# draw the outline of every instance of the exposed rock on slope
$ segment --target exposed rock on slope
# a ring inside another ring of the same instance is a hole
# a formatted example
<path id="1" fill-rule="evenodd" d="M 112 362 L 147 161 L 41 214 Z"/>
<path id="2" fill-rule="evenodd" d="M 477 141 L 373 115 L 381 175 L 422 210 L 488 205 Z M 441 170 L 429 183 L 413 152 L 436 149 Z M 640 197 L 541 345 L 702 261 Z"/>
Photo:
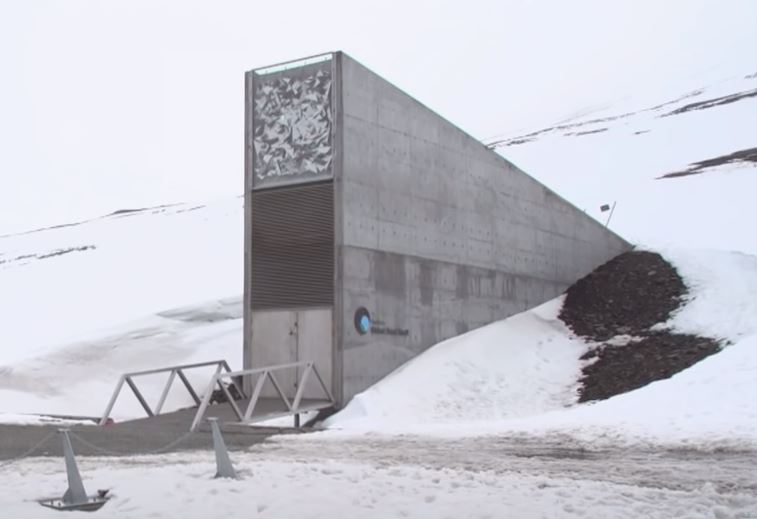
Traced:
<path id="1" fill-rule="evenodd" d="M 657 178 L 660 179 L 675 178 L 703 173 L 712 168 L 719 166 L 733 164 L 742 164 L 753 163 L 757 164 L 757 147 L 734 152 L 729 154 L 692 163 L 686 170 L 669 173 Z"/>
<path id="2" fill-rule="evenodd" d="M 576 334 L 598 341 L 605 341 L 617 335 L 643 333 L 656 324 L 667 320 L 672 312 L 677 308 L 686 292 L 686 287 L 677 273 L 659 254 L 643 251 L 632 251 L 616 257 L 577 282 L 567 291 L 565 304 L 559 316 Z"/>
<path id="3" fill-rule="evenodd" d="M 641 387 L 657 380 L 667 378 L 718 351 L 720 345 L 715 339 L 673 333 L 656 326 L 667 321 L 673 312 L 679 307 L 686 292 L 686 287 L 675 269 L 658 254 L 644 251 L 633 251 L 621 255 L 603 265 L 568 289 L 565 302 L 559 317 L 577 334 L 598 344 L 582 357 L 587 362 L 583 369 L 579 401 L 603 399 Z"/>

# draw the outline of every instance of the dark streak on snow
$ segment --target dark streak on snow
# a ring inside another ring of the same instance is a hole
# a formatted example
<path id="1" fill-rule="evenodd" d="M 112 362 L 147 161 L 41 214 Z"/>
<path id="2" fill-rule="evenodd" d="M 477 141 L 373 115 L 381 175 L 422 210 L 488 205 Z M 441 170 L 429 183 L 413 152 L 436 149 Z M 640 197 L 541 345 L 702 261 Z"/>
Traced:
<path id="1" fill-rule="evenodd" d="M 718 166 L 730 164 L 747 163 L 753 163 L 757 164 L 757 147 L 738 151 L 730 154 L 704 160 L 690 164 L 687 170 L 669 173 L 656 178 L 659 179 L 674 178 L 704 173 L 708 169 Z"/>
<path id="2" fill-rule="evenodd" d="M 683 113 L 696 110 L 701 110 L 733 103 L 745 99 L 753 97 L 757 97 L 757 89 L 746 91 L 719 97 L 686 105 L 661 116 L 662 117 L 666 117 Z"/>
<path id="3" fill-rule="evenodd" d="M 204 205 L 197 205 L 199 206 L 194 206 L 187 209 L 183 209 L 181 210 L 175 211 L 175 215 L 176 214 L 195 211 L 207 207 Z"/>
<path id="4" fill-rule="evenodd" d="M 69 223 L 33 229 L 31 230 L 0 235 L 0 238 L 4 238 L 27 235 L 45 231 L 58 229 L 77 226 L 98 220 L 107 218 L 128 216 L 132 215 L 153 209 L 158 209 L 178 206 L 183 204 L 181 203 L 175 203 L 173 204 L 167 204 L 151 207 L 135 209 L 121 209 L 100 217 Z"/>
<path id="5" fill-rule="evenodd" d="M 86 246 L 72 247 L 62 249 L 58 249 L 42 254 L 25 254 L 12 259 L 4 260 L 0 260 L 0 265 L 12 263 L 29 259 L 45 259 L 75 252 L 80 252 L 97 249 L 94 245 L 84 245 Z"/>
<path id="6" fill-rule="evenodd" d="M 486 144 L 486 146 L 491 149 L 503 146 L 505 147 L 518 145 L 530 142 L 543 135 L 548 133 L 575 129 L 593 125 L 615 121 L 636 115 L 640 113 L 657 111 L 668 106 L 679 103 L 684 100 L 701 95 L 703 90 L 695 90 L 673 100 L 650 107 L 639 111 L 622 113 L 618 115 L 592 119 L 585 121 L 574 123 L 568 123 L 532 132 L 527 134 L 512 138 L 497 140 Z M 574 135 L 582 135 L 590 133 L 597 133 L 608 130 L 606 128 L 598 130 L 591 130 L 584 132 L 575 133 Z"/>
<path id="7" fill-rule="evenodd" d="M 123 209 L 117 210 L 105 216 L 105 217 L 112 216 L 116 216 L 128 214 L 145 211 L 147 209 L 145 208 L 141 208 L 139 209 Z"/>
<path id="8" fill-rule="evenodd" d="M 635 112 L 610 117 L 600 118 L 578 123 L 565 124 L 540 130 L 511 139 L 506 139 L 492 142 L 487 144 L 487 147 L 491 149 L 501 146 L 512 146 L 526 143 L 534 140 L 541 135 L 553 132 L 572 129 L 594 124 L 609 122 L 628 117 L 635 114 Z M 600 131 L 608 130 L 606 128 Z M 588 132 L 593 134 L 593 131 Z"/>
<path id="9" fill-rule="evenodd" d="M 86 220 L 84 221 L 75 222 L 71 223 L 63 224 L 30 230 L 17 233 L 13 233 L 2 235 L 0 235 L 0 238 L 7 238 L 9 237 L 26 235 L 44 231 L 64 228 L 78 226 L 88 222 L 92 220 Z"/>
<path id="10" fill-rule="evenodd" d="M 600 128 L 598 129 L 585 131 L 573 133 L 572 135 L 577 136 L 582 136 L 599 133 L 605 132 L 609 129 L 607 128 Z"/>
<path id="11" fill-rule="evenodd" d="M 86 245 L 84 246 L 67 248 L 65 249 L 58 249 L 49 253 L 37 256 L 37 259 L 44 259 L 48 258 L 62 255 L 67 254 L 73 252 L 81 252 L 89 250 L 94 250 L 96 247 L 93 245 Z"/>
<path id="12" fill-rule="evenodd" d="M 513 139 L 501 144 L 507 146 L 511 146 L 523 144 L 534 141 L 536 137 L 532 137 L 528 138 L 519 138 Z M 488 147 L 492 148 L 497 146 L 500 144 L 493 144 Z"/>
<path id="13" fill-rule="evenodd" d="M 158 210 L 159 213 L 170 207 L 174 207 L 182 204 L 164 204 L 162 205 L 142 208 L 132 209 L 123 209 L 117 210 L 109 214 L 100 218 L 118 217 L 129 216 L 139 213 Z"/>

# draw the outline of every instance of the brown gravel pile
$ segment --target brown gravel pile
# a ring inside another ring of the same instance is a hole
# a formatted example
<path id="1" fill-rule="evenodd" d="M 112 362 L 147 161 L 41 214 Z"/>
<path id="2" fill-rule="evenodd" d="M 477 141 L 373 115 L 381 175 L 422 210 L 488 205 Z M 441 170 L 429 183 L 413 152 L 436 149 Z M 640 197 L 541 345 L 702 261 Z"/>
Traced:
<path id="1" fill-rule="evenodd" d="M 658 254 L 644 251 L 632 251 L 623 254 L 603 265 L 568 289 L 560 318 L 578 335 L 589 341 L 599 343 L 581 358 L 586 361 L 582 375 L 579 402 L 603 399 L 641 387 L 657 380 L 667 378 L 718 351 L 720 347 L 718 341 L 710 338 L 672 333 L 664 330 L 650 330 L 654 325 L 665 322 L 680 305 L 686 293 L 686 287 L 675 269 Z"/>

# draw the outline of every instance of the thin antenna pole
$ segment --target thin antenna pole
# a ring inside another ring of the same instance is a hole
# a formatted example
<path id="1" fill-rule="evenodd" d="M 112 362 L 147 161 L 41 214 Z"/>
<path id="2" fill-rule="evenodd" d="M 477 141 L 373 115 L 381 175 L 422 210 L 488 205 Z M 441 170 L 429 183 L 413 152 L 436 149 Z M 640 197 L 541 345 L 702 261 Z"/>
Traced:
<path id="1" fill-rule="evenodd" d="M 616 205 L 616 203 L 618 202 L 614 201 L 609 215 L 605 225 L 605 227 L 608 227 L 610 221 L 613 215 Z"/>

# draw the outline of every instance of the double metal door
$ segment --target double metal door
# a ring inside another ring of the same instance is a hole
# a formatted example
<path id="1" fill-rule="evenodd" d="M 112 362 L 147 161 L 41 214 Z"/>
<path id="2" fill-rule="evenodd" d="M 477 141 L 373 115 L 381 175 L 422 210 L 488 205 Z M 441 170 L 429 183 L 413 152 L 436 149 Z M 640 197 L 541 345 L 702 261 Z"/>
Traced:
<path id="1" fill-rule="evenodd" d="M 252 312 L 252 347 L 251 358 L 254 368 L 303 361 L 314 362 L 319 374 L 328 388 L 332 390 L 332 351 L 333 337 L 332 308 L 310 308 L 294 310 L 261 310 Z M 302 370 L 298 368 L 278 371 L 276 377 L 287 397 L 292 398 L 297 390 Z M 323 398 L 323 392 L 312 377 L 306 384 L 303 395 L 304 398 Z M 275 390 L 270 384 L 265 384 L 262 397 L 276 397 Z"/>

